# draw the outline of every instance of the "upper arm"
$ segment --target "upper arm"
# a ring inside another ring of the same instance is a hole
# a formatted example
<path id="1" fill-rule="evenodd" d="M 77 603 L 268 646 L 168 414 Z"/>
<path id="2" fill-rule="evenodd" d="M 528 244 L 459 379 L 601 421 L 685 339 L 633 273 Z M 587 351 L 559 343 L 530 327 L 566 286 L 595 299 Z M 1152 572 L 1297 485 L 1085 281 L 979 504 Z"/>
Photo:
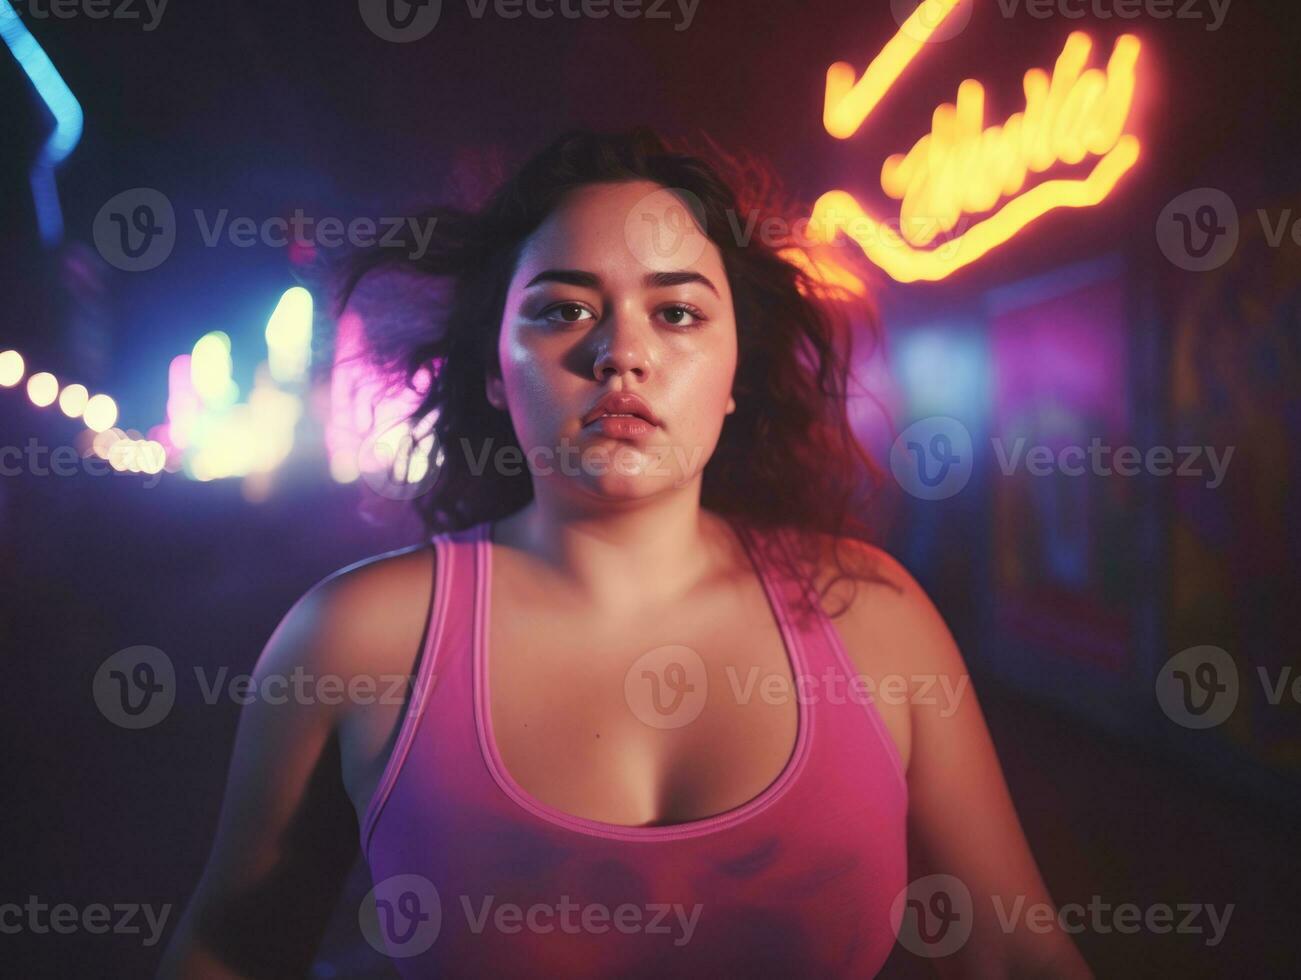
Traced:
<path id="1" fill-rule="evenodd" d="M 369 565 L 342 570 L 317 584 L 293 605 L 270 636 L 252 673 L 252 698 L 242 707 L 218 825 L 206 867 L 165 961 L 165 975 L 208 975 L 225 968 L 240 976 L 306 974 L 349 868 L 358 853 L 358 824 L 341 776 L 339 729 L 349 707 L 337 688 L 385 656 L 372 628 L 377 569 Z"/>
<path id="2" fill-rule="evenodd" d="M 1088 969 L 1064 931 L 1026 928 L 1026 918 L 1013 912 L 1042 906 L 1057 912 L 1025 838 L 963 657 L 937 609 L 909 573 L 884 552 L 864 546 L 863 551 L 884 583 L 861 583 L 844 628 L 851 636 L 847 643 L 860 671 L 880 681 L 882 672 L 907 678 L 910 879 L 932 874 L 950 875 L 964 886 L 971 896 L 972 930 L 966 942 L 952 955 L 934 961 L 943 975 L 969 976 L 1049 975 L 1060 977 L 1088 977 Z M 961 888 L 954 885 L 953 908 L 959 909 Z"/>

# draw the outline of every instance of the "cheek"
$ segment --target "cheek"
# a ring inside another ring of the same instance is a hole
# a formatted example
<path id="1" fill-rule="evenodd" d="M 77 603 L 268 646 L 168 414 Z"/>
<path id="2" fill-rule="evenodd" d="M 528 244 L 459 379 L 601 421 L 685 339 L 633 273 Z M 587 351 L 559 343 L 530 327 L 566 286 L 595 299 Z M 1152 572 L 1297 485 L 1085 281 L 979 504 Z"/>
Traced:
<path id="1" fill-rule="evenodd" d="M 523 344 L 504 332 L 499 349 L 503 384 L 516 426 L 532 428 L 536 423 L 551 419 L 556 414 L 563 399 L 564 373 L 559 363 L 548 357 L 546 353 Z"/>
<path id="2" fill-rule="evenodd" d="M 723 414 L 732 390 L 736 365 L 735 348 L 704 352 L 697 352 L 679 364 L 673 374 L 680 403 L 698 427 L 715 424 L 714 416 Z"/>
<path id="3" fill-rule="evenodd" d="M 530 351 L 522 342 L 516 331 L 504 325 L 499 336 L 498 349 L 498 362 L 501 366 L 502 376 L 508 390 L 517 386 L 520 378 L 530 369 L 534 359 Z"/>
<path id="4" fill-rule="evenodd" d="M 734 327 L 708 352 L 702 368 L 701 386 L 720 406 L 725 405 L 734 383 L 738 359 L 738 350 Z"/>

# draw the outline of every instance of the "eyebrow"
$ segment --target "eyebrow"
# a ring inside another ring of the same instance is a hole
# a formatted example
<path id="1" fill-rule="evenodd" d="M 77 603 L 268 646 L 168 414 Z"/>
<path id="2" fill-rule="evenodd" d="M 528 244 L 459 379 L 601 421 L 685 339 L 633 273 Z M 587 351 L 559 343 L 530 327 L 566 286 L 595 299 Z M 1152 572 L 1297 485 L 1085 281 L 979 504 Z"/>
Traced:
<path id="1" fill-rule="evenodd" d="M 601 284 L 601 278 L 594 273 L 573 269 L 548 269 L 537 274 L 525 285 L 524 289 L 530 289 L 536 285 L 551 282 L 598 290 Z M 665 271 L 648 273 L 643 279 L 644 285 L 649 288 L 663 288 L 692 283 L 699 283 L 709 289 L 718 297 L 718 290 L 706 276 L 692 271 L 683 270 L 679 271 Z"/>

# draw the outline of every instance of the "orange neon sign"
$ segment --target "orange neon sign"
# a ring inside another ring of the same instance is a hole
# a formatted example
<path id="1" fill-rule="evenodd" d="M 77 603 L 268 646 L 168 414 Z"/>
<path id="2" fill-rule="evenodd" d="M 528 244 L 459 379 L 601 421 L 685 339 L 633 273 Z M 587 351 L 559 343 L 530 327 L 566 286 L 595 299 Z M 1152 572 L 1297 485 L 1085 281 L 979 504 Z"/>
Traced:
<path id="1" fill-rule="evenodd" d="M 970 78 L 959 84 L 956 103 L 944 103 L 935 109 L 930 130 L 905 153 L 892 154 L 881 168 L 881 187 L 887 196 L 901 202 L 897 228 L 868 214 L 853 196 L 842 190 L 828 191 L 816 201 L 809 224 L 813 240 L 830 244 L 841 230 L 876 264 L 897 281 L 940 280 L 1004 243 L 1035 219 L 1054 208 L 1091 206 L 1103 201 L 1139 157 L 1138 138 L 1123 131 L 1133 101 L 1139 40 L 1130 34 L 1117 39 L 1105 70 L 1086 67 L 1093 42 L 1078 31 L 1068 37 L 1051 74 L 1035 67 L 1024 75 L 1025 108 L 998 125 L 984 127 L 984 87 Z M 853 66 L 840 61 L 827 70 L 823 120 L 828 133 L 842 140 L 854 135 L 960 0 L 924 0 L 858 79 Z M 1085 177 L 1049 179 L 1025 190 L 1027 177 L 1059 165 L 1075 165 L 1092 156 L 1098 159 Z M 952 231 L 965 216 L 986 213 L 1007 198 L 998 210 L 935 247 L 927 248 L 939 235 Z"/>

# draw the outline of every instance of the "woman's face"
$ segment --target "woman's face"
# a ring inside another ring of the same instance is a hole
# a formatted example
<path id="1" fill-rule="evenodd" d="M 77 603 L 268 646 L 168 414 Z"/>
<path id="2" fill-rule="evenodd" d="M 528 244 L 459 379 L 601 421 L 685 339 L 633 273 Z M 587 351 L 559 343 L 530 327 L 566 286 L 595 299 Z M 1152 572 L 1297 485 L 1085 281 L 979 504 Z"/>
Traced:
<path id="1" fill-rule="evenodd" d="M 487 378 L 489 401 L 509 413 L 537 488 L 542 480 L 564 492 L 576 491 L 607 500 L 644 497 L 697 480 L 717 444 L 725 416 L 736 408 L 731 393 L 737 362 L 737 340 L 732 299 L 720 252 L 699 227 L 680 198 L 656 183 L 638 181 L 587 186 L 571 193 L 525 243 L 508 289 L 498 348 L 501 378 Z M 620 422 L 584 424 L 584 418 L 602 396 L 614 392 L 634 393 L 645 401 L 657 422 L 642 432 L 619 431 Z"/>

